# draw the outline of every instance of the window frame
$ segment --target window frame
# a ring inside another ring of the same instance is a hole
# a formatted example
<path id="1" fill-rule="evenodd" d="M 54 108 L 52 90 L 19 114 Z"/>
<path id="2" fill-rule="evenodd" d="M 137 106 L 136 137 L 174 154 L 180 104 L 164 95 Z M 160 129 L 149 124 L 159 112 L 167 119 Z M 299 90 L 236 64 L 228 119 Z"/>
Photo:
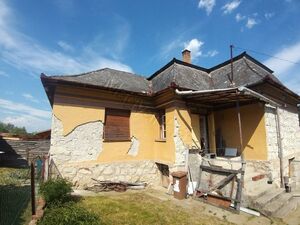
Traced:
<path id="1" fill-rule="evenodd" d="M 158 115 L 159 129 L 159 139 L 162 140 L 166 140 L 167 136 L 166 121 L 166 117 L 165 110 L 161 110 Z"/>

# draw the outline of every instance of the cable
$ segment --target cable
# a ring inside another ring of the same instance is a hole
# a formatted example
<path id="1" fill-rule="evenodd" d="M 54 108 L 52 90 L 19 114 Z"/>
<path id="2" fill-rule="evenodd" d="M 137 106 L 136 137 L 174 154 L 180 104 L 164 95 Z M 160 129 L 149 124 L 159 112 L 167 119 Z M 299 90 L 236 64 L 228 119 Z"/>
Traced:
<path id="1" fill-rule="evenodd" d="M 279 60 L 285 61 L 293 64 L 300 65 L 300 63 L 295 62 L 285 59 L 279 58 L 279 57 L 264 53 L 254 50 L 250 50 L 250 49 L 243 48 L 236 46 L 233 47 L 235 48 L 246 51 L 251 52 L 258 54 L 264 55 L 270 57 L 275 58 Z"/>

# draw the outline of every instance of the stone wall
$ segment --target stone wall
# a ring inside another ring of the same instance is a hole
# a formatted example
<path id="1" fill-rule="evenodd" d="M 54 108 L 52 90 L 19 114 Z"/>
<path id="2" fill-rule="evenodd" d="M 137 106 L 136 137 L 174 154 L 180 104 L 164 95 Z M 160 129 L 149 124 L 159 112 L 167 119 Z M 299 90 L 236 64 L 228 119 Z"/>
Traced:
<path id="1" fill-rule="evenodd" d="M 174 136 L 175 158 L 175 166 L 182 167 L 182 166 L 184 167 L 186 159 L 186 150 L 187 148 L 181 137 L 180 130 L 181 123 L 180 125 L 178 121 L 178 120 L 175 116 L 174 119 L 174 133 L 173 138 Z"/>
<path id="2" fill-rule="evenodd" d="M 291 171 L 292 169 L 291 176 L 291 180 L 293 187 L 291 188 L 295 188 L 299 190 L 300 188 L 300 160 L 293 160 L 291 163 Z"/>
<path id="3" fill-rule="evenodd" d="M 37 157 L 42 157 L 48 154 L 50 146 L 50 140 L 14 140 L 0 139 L 0 151 L 3 152 L 0 156 L 0 165 L 11 167 L 28 166 L 28 160 L 29 162 Z"/>
<path id="4" fill-rule="evenodd" d="M 157 166 L 154 161 L 146 160 L 142 161 L 130 161 L 124 162 L 102 163 L 79 163 L 75 164 L 70 163 L 61 165 L 60 164 L 59 169 L 65 178 L 69 179 L 75 186 L 76 188 L 81 189 L 92 186 L 97 183 L 94 179 L 101 181 L 115 181 L 138 182 L 145 182 L 149 185 L 159 185 L 161 181 L 160 178 L 160 173 Z"/>
<path id="5" fill-rule="evenodd" d="M 284 176 L 288 176 L 290 167 L 289 164 L 289 159 L 293 158 L 298 159 L 300 156 L 300 131 L 299 120 L 297 112 L 292 112 L 287 110 L 283 108 L 279 108 L 279 115 L 281 136 L 282 144 L 283 156 L 283 160 Z M 266 106 L 265 109 L 265 122 L 266 126 L 267 142 L 269 166 L 270 173 L 273 179 L 276 183 L 280 183 L 280 161 L 279 156 L 277 132 L 276 121 L 276 109 L 272 107 Z"/>
<path id="6" fill-rule="evenodd" d="M 57 165 L 67 162 L 76 162 L 83 161 L 96 160 L 102 149 L 102 145 L 103 141 L 102 137 L 103 135 L 103 122 L 99 121 L 90 122 L 76 127 L 72 132 L 65 136 L 63 134 L 63 126 L 61 121 L 53 115 L 50 154 L 51 159 L 53 159 Z"/>
<path id="7" fill-rule="evenodd" d="M 49 170 L 53 172 L 52 176 L 60 175 L 65 178 L 69 179 L 75 186 L 77 188 L 83 188 L 91 186 L 96 182 L 92 179 L 101 180 L 136 182 L 145 182 L 154 185 L 160 183 L 160 174 L 154 161 L 147 160 L 137 161 L 103 163 L 97 162 L 98 157 L 101 153 L 103 148 L 103 123 L 100 121 L 89 122 L 75 127 L 73 131 L 64 136 L 63 133 L 63 126 L 61 121 L 53 115 L 52 126 L 52 132 L 50 154 L 50 159 L 52 168 Z M 132 142 L 127 154 L 135 157 L 138 153 L 140 142 L 134 137 L 132 137 Z"/>

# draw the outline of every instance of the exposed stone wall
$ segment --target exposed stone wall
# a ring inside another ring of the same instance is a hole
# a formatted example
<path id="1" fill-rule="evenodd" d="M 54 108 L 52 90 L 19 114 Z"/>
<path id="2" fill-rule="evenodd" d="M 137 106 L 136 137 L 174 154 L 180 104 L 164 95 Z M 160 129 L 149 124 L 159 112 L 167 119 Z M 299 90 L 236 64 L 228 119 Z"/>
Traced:
<path id="1" fill-rule="evenodd" d="M 185 153 L 186 155 L 186 147 L 180 135 L 180 125 L 177 118 L 175 116 L 174 119 L 174 136 L 175 158 L 175 165 L 178 166 L 184 166 L 185 164 L 186 158 Z"/>
<path id="2" fill-rule="evenodd" d="M 288 176 L 290 167 L 289 166 L 289 159 L 296 157 L 296 159 L 300 157 L 300 129 L 298 115 L 296 112 L 291 112 L 283 108 L 279 108 L 279 115 L 281 136 L 282 144 L 283 156 L 283 160 L 284 176 Z M 280 180 L 280 163 L 278 145 L 277 131 L 276 122 L 276 109 L 271 107 L 265 106 L 265 122 L 266 126 L 267 142 L 269 166 L 270 173 L 273 180 L 278 184 Z"/>
<path id="3" fill-rule="evenodd" d="M 76 127 L 72 132 L 65 136 L 63 134 L 63 126 L 61 121 L 53 115 L 52 126 L 52 132 L 50 153 L 50 157 L 53 161 L 55 166 L 55 176 L 59 174 L 68 179 L 78 188 L 83 188 L 91 186 L 96 182 L 92 179 L 101 180 L 121 181 L 132 182 L 144 182 L 155 185 L 160 183 L 160 174 L 156 165 L 153 161 L 148 160 L 138 161 L 117 162 L 105 163 L 100 163 L 96 161 L 103 148 L 103 123 L 100 121 L 89 122 Z M 132 136 L 131 145 L 127 153 L 132 156 L 136 156 L 138 153 L 140 144 L 138 139 Z"/>
<path id="4" fill-rule="evenodd" d="M 298 115 L 296 112 L 292 112 L 279 108 L 280 124 L 281 129 L 282 145 L 284 158 L 285 156 L 294 155 L 300 153 L 300 128 Z"/>
<path id="5" fill-rule="evenodd" d="M 159 185 L 161 181 L 160 178 L 160 174 L 157 166 L 154 161 L 146 160 L 141 161 L 130 161 L 124 162 L 102 163 L 82 163 L 72 164 L 72 163 L 60 165 L 60 170 L 64 177 L 70 180 L 74 184 L 76 188 L 80 189 L 92 186 L 96 183 L 93 179 L 101 181 L 109 180 L 112 181 L 141 182 L 145 182 L 150 185 Z"/>
<path id="6" fill-rule="evenodd" d="M 277 159 L 278 159 L 278 141 L 277 137 L 276 118 L 276 109 L 269 107 L 266 106 L 265 109 L 265 120 L 266 130 L 267 146 L 268 156 L 268 160 Z"/>
<path id="7" fill-rule="evenodd" d="M 295 186 L 291 188 L 295 188 L 299 190 L 300 188 L 300 160 L 293 160 L 293 162 L 291 164 L 291 171 L 292 169 L 291 175 L 291 179 L 292 185 L 293 185 Z"/>
<path id="8" fill-rule="evenodd" d="M 133 136 L 131 139 L 131 145 L 129 149 L 127 154 L 132 156 L 136 156 L 138 154 L 139 150 L 139 144 L 140 146 L 139 140 L 135 137 Z"/>
<path id="9" fill-rule="evenodd" d="M 52 131 L 51 140 L 50 155 L 51 159 L 53 159 L 57 165 L 67 162 L 76 162 L 83 161 L 96 160 L 99 154 L 101 153 L 103 140 L 102 138 L 103 134 L 103 125 L 101 121 L 90 122 L 79 126 L 74 129 L 71 133 L 65 136 L 63 134 L 63 127 L 62 122 L 53 115 L 52 124 Z"/>

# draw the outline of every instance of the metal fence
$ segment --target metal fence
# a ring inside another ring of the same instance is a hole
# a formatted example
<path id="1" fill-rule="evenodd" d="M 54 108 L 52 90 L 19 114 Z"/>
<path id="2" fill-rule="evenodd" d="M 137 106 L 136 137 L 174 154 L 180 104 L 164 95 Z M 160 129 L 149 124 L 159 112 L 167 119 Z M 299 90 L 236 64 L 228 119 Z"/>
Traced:
<path id="1" fill-rule="evenodd" d="M 47 168 L 47 158 L 39 156 L 34 156 L 28 166 L 19 168 L 17 167 L 1 167 L 1 161 L 0 164 L 0 225 L 15 225 L 28 224 L 31 218 L 32 214 L 35 214 L 35 204 L 37 200 L 37 196 L 39 195 L 39 188 L 40 182 L 42 182 L 45 176 L 45 168 Z"/>

